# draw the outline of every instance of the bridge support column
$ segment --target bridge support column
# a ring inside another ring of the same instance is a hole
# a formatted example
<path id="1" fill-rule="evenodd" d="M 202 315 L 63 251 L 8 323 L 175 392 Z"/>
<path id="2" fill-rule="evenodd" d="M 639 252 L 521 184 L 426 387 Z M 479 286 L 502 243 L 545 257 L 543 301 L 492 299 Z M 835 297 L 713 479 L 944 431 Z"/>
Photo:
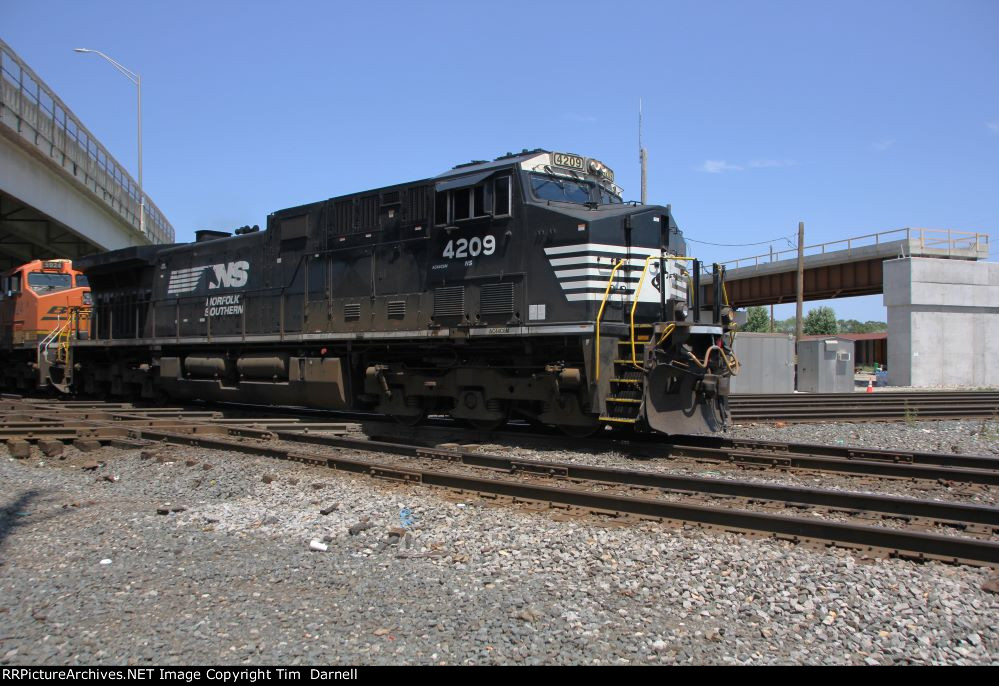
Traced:
<path id="1" fill-rule="evenodd" d="M 887 361 L 889 384 L 922 387 L 937 386 L 999 386 L 999 358 L 994 354 L 999 341 L 999 263 L 915 257 L 884 261 L 884 302 L 888 312 Z"/>

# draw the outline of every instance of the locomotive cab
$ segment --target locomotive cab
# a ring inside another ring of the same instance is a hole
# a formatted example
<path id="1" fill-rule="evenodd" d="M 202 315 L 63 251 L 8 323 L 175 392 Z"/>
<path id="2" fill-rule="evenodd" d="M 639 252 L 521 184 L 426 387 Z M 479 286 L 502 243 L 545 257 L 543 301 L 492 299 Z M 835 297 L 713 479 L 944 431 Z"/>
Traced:
<path id="1" fill-rule="evenodd" d="M 6 353 L 1 371 L 5 384 L 24 389 L 46 384 L 53 380 L 46 375 L 48 362 L 54 362 L 61 337 L 64 351 L 70 339 L 86 340 L 89 330 L 87 314 L 92 301 L 87 276 L 73 268 L 71 260 L 57 259 L 31 262 L 9 271 L 0 277 L 0 349 Z M 59 372 L 55 375 L 61 380 L 63 375 Z"/>

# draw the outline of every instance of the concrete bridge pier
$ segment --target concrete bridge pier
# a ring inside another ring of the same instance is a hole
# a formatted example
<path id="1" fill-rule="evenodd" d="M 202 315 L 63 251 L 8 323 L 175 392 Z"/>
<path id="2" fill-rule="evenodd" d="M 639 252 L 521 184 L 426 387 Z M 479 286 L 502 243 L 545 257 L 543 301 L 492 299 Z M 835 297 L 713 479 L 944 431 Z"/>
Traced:
<path id="1" fill-rule="evenodd" d="M 999 264 L 965 260 L 911 257 L 883 261 L 883 300 L 888 312 L 888 379 L 890 385 L 925 387 L 934 386 L 999 386 Z"/>

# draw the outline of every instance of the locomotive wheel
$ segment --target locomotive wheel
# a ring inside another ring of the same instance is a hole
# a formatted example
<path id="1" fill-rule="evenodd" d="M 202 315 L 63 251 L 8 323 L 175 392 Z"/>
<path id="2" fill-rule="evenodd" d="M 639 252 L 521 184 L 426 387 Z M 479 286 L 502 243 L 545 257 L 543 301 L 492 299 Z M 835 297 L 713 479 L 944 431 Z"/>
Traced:
<path id="1" fill-rule="evenodd" d="M 465 420 L 469 426 L 479 431 L 488 432 L 494 431 L 505 425 L 509 421 L 510 409 L 510 405 L 509 401 L 499 400 L 490 402 L 494 404 L 490 409 L 501 413 L 501 417 L 494 419 L 477 419 L 469 418 Z"/>

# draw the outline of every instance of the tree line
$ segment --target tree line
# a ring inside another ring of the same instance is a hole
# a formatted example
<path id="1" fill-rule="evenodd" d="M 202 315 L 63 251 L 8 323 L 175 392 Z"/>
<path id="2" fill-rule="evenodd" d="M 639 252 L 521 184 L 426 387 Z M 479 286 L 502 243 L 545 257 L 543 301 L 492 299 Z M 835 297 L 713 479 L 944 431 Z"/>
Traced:
<path id="1" fill-rule="evenodd" d="M 887 331 L 887 322 L 869 320 L 864 323 L 854 319 L 837 319 L 833 308 L 826 306 L 811 309 L 803 320 L 803 332 L 807 335 L 825 335 L 841 333 L 870 333 Z M 746 324 L 740 330 L 751 332 L 770 332 L 770 320 L 768 308 L 761 306 L 748 308 Z M 786 319 L 774 321 L 774 332 L 795 334 L 796 321 L 794 316 Z"/>

